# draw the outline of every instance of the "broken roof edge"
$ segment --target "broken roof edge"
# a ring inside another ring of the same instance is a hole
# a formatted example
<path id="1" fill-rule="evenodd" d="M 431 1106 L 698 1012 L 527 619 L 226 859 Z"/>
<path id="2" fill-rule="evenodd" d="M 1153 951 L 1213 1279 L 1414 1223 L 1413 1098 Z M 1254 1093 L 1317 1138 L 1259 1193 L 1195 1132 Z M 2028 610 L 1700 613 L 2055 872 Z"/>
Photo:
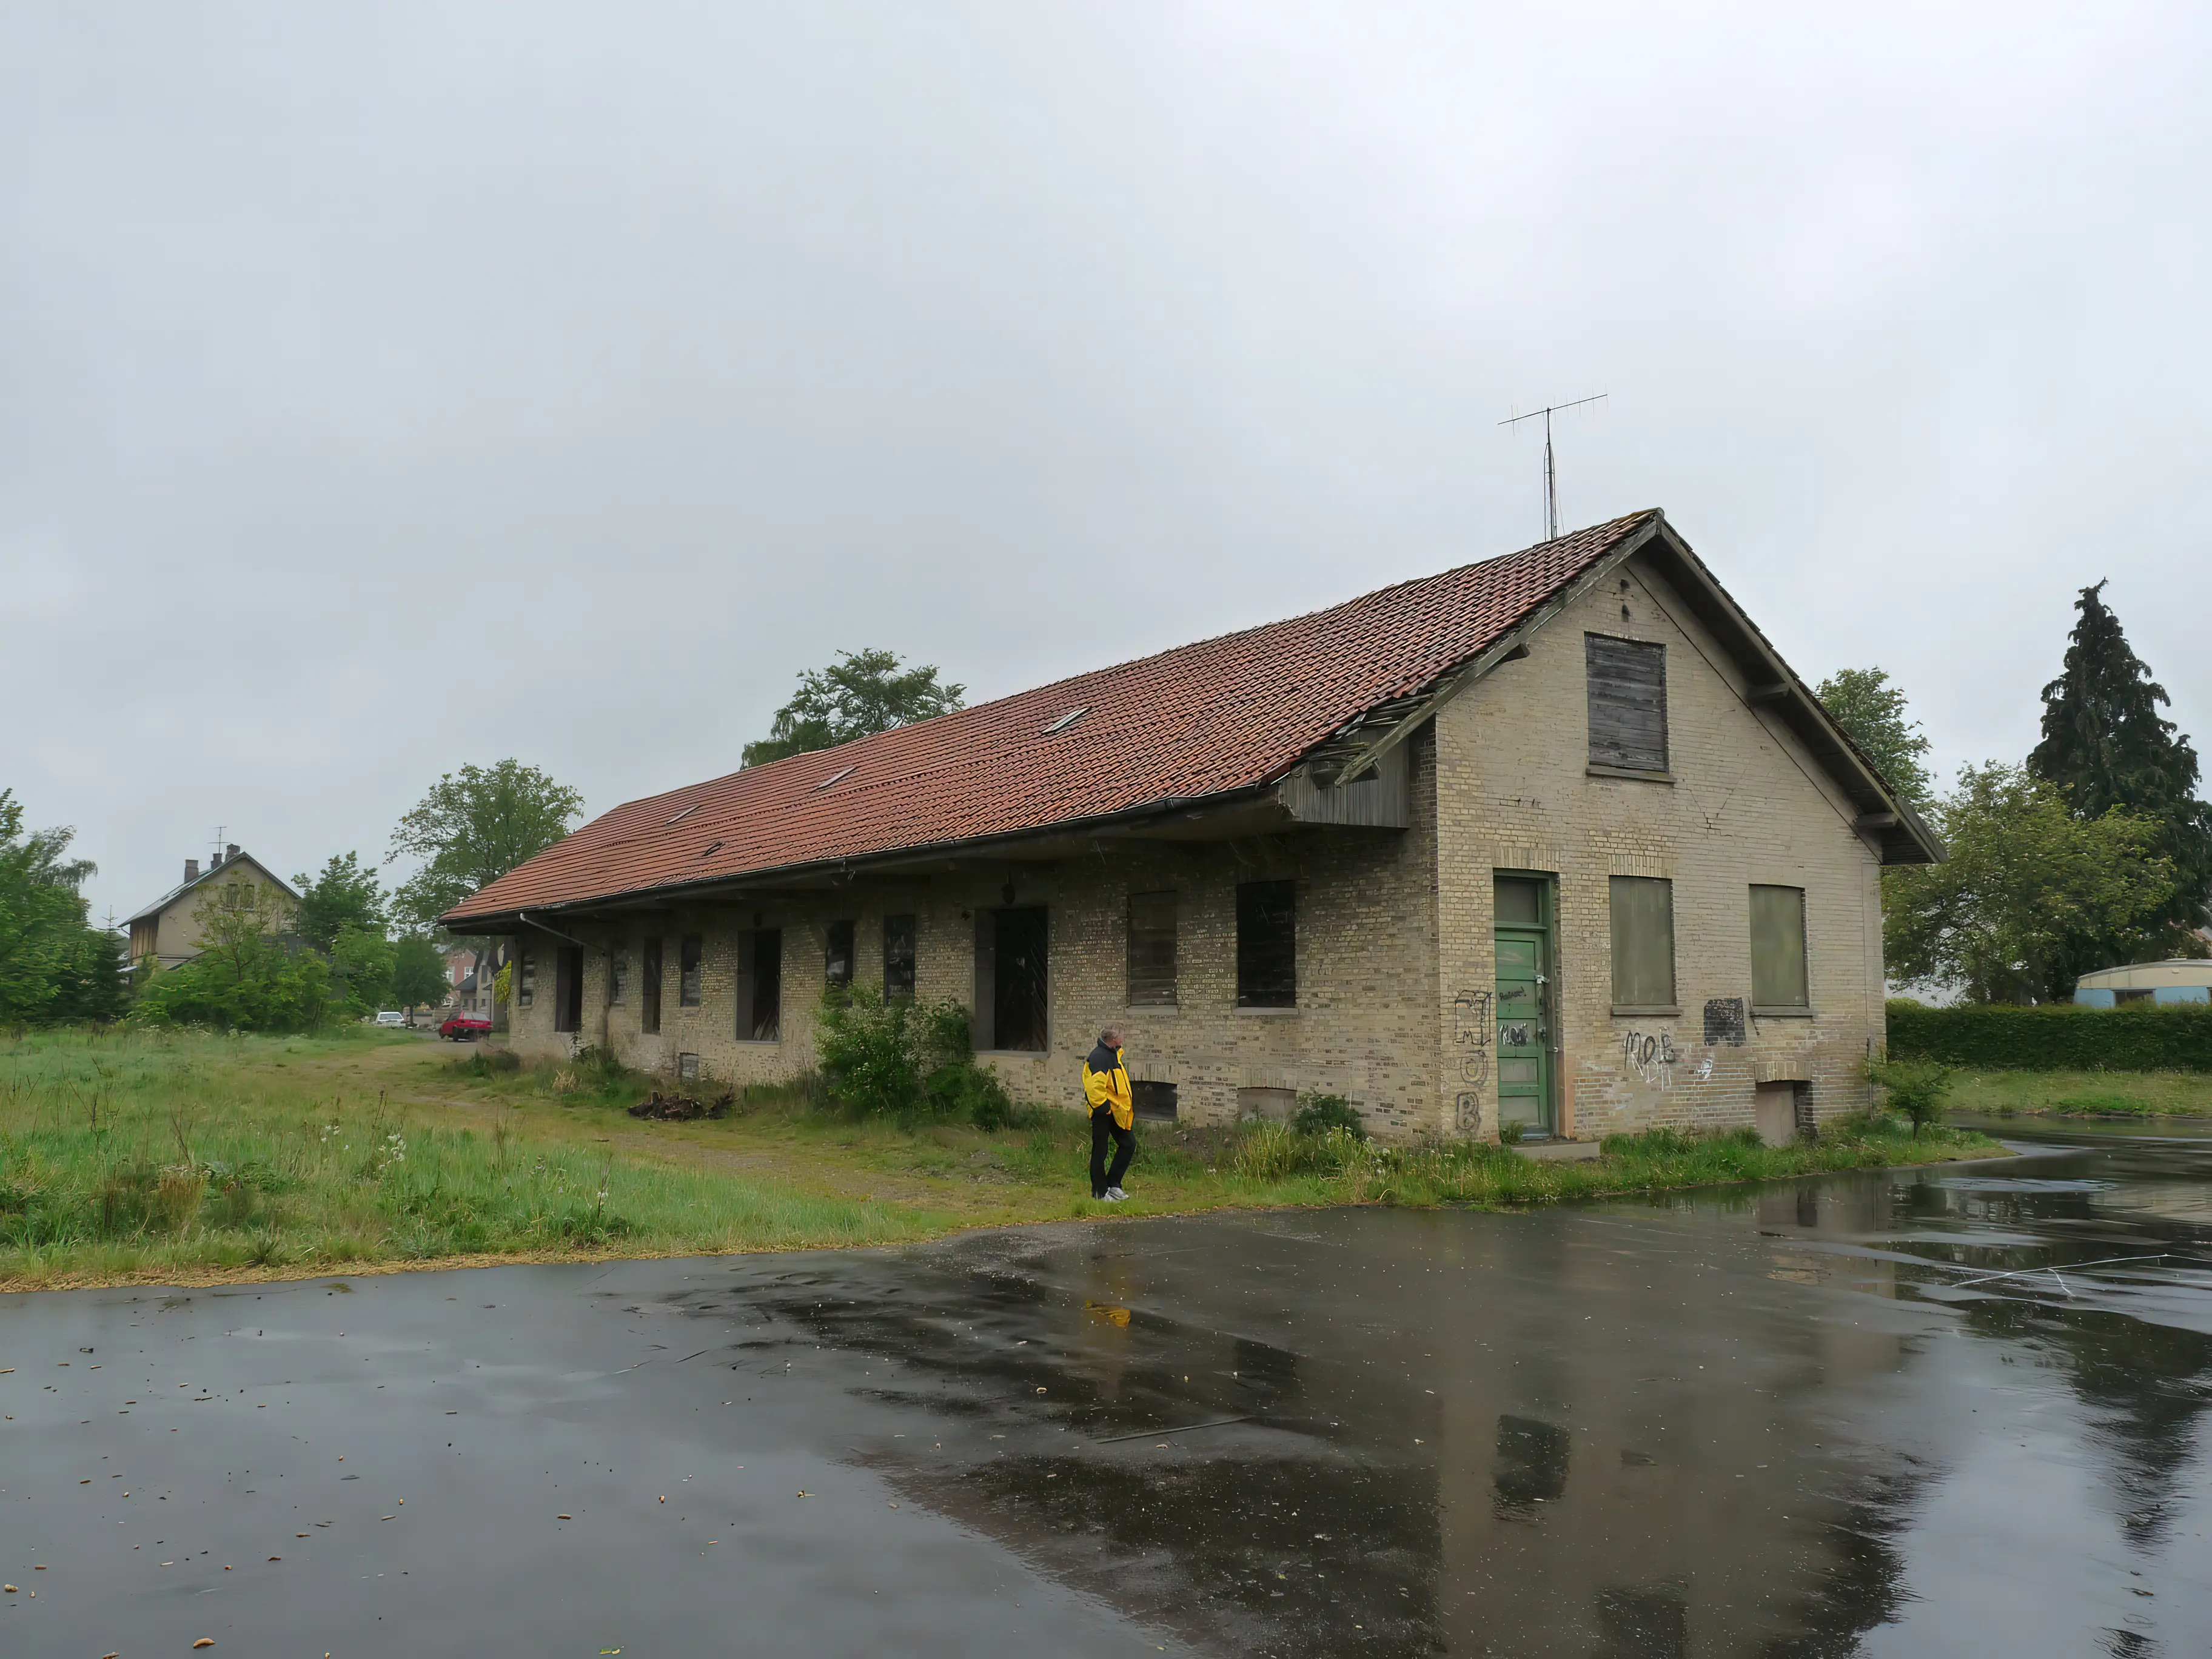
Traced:
<path id="1" fill-rule="evenodd" d="M 1650 508 L 1608 520 L 1593 529 L 1604 529 L 1641 520 L 1567 581 L 1534 601 L 1478 649 L 1444 668 L 1404 699 L 1416 705 L 1392 721 L 1377 738 L 1346 758 L 1332 781 L 1340 787 L 1358 781 L 1388 753 L 1414 733 L 1447 703 L 1510 659 L 1514 651 L 1617 567 L 1638 552 L 1668 526 L 1662 508 Z M 1372 708 L 1280 769 L 1279 778 L 1323 758 L 1349 734 L 1357 735 L 1372 713 Z"/>
<path id="2" fill-rule="evenodd" d="M 1133 672 L 1174 672 L 1186 659 L 1219 655 L 1224 647 L 1275 631 L 1339 622 L 1347 628 L 1391 609 L 1395 597 L 1457 577 L 1509 581 L 1526 568 L 1544 585 L 1535 599 L 1503 623 L 1493 622 L 1470 659 L 1465 648 L 1440 669 L 1424 660 L 1418 674 L 1368 686 L 1365 702 L 1342 702 L 1333 726 L 1313 729 L 1231 771 L 1217 771 L 1198 793 L 1176 796 L 1181 801 L 1211 800 L 1268 787 L 1315 759 L 1316 751 L 1370 728 L 1380 732 L 1504 636 L 1526 631 L 1528 619 L 1597 565 L 1611 566 L 1622 546 L 1648 540 L 1664 513 L 1647 507 L 1518 550 L 1380 586 L 1330 605 L 1177 645 L 841 744 L 623 801 L 446 914 L 441 923 L 455 931 L 482 928 L 526 909 L 636 902 L 637 896 L 760 884 L 802 871 L 901 857 L 1079 830 L 1097 819 L 1084 813 L 973 835 L 942 834 L 932 841 L 884 844 L 858 853 L 793 848 L 800 858 L 685 879 L 663 866 L 658 882 L 643 879 L 647 872 L 608 871 L 619 850 L 656 842 L 667 825 L 720 797 L 793 795 L 854 770 L 867 773 L 882 753 L 915 746 L 935 766 L 934 752 L 958 746 L 962 727 L 972 721 L 988 729 L 1008 714 L 1054 710 L 1060 703 L 1089 701 L 1082 687 Z M 510 885 L 544 859 L 570 873 L 541 875 L 536 884 Z M 867 788 L 913 781 L 919 774 L 890 780 L 865 780 Z M 550 905 L 546 893 L 572 894 Z M 1144 805 L 1114 811 L 1147 811 Z"/>
<path id="3" fill-rule="evenodd" d="M 1064 675 L 1056 679 L 817 750 L 811 750 L 621 802 L 598 815 L 598 819 L 666 804 L 672 809 L 678 798 L 704 799 L 707 793 L 742 775 L 773 775 L 778 768 L 796 770 L 805 763 L 842 755 L 896 732 L 911 732 L 986 713 L 1002 705 L 1036 698 L 1087 680 L 1208 648 L 1246 635 L 1358 607 L 1455 572 L 1475 570 L 1524 557 L 1560 542 L 1619 532 L 1642 540 L 1665 520 L 1662 508 L 1637 509 L 1510 552 L 1389 583 L 1337 602 L 1176 644 Z M 1597 562 L 1610 559 L 1610 549 Z"/>
<path id="4" fill-rule="evenodd" d="M 601 892 L 568 900 L 532 902 L 514 908 L 478 912 L 447 911 L 438 917 L 434 925 L 456 936 L 485 937 L 527 926 L 527 912 L 561 915 L 649 899 L 676 903 L 708 900 L 718 890 L 735 894 L 775 886 L 778 882 L 832 871 L 861 874 L 884 866 L 925 862 L 955 854 L 971 856 L 994 847 L 1056 836 L 1085 834 L 1203 807 L 1213 808 L 1263 798 L 1273 791 L 1280 779 L 1273 778 L 1201 795 L 1164 797 L 1119 811 L 987 835 L 894 848 L 696 879 Z"/>

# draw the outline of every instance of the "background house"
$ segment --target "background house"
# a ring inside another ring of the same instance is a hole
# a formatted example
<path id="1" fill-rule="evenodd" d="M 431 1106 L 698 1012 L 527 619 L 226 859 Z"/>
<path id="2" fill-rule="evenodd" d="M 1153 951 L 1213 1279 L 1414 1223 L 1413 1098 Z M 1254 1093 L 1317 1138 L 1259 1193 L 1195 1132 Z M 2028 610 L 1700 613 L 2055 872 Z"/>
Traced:
<path id="1" fill-rule="evenodd" d="M 2212 958 L 2173 958 L 2154 963 L 2121 965 L 2086 973 L 2078 981 L 2073 1000 L 2078 1005 L 2106 1007 L 2146 1002 L 2165 1004 L 2212 1002 Z"/>
<path id="2" fill-rule="evenodd" d="M 255 901 L 254 887 L 262 884 L 273 888 L 288 904 L 296 904 L 300 896 L 289 885 L 233 842 L 203 871 L 197 858 L 185 860 L 183 882 L 128 920 L 130 959 L 135 965 L 151 958 L 165 969 L 189 960 L 201 953 L 201 934 L 198 915 L 199 907 L 213 891 L 216 902 L 250 907 Z"/>

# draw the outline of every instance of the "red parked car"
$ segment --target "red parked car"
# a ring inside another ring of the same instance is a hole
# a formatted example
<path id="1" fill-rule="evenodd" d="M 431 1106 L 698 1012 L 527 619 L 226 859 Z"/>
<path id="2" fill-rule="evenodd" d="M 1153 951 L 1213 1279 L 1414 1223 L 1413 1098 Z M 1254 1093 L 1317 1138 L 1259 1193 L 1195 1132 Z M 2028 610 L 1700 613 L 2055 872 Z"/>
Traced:
<path id="1" fill-rule="evenodd" d="M 473 1041 L 491 1030 L 491 1024 L 489 1020 L 466 1015 L 457 1015 L 446 1020 L 438 1028 L 440 1037 L 459 1041 Z"/>

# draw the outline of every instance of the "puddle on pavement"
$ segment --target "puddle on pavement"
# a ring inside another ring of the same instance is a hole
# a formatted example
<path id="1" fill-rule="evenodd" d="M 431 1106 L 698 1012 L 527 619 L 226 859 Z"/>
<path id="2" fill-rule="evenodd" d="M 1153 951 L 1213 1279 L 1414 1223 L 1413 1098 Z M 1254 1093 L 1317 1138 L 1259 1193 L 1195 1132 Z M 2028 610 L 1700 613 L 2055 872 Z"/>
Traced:
<path id="1" fill-rule="evenodd" d="M 477 1271 L 197 1293 L 116 1291 L 1 1298 L 0 1577 L 40 1595 L 0 1608 L 0 1648 L 33 1656 L 183 1645 L 202 1633 L 259 1650 L 690 1654 L 702 1651 L 1577 1655 L 2198 1654 L 2212 1647 L 2212 1488 L 2202 1444 L 2212 1391 L 2212 1139 L 2064 1131 L 2028 1162 L 1862 1176 L 1512 1215 L 1341 1211 L 1017 1231 L 918 1250 Z"/>

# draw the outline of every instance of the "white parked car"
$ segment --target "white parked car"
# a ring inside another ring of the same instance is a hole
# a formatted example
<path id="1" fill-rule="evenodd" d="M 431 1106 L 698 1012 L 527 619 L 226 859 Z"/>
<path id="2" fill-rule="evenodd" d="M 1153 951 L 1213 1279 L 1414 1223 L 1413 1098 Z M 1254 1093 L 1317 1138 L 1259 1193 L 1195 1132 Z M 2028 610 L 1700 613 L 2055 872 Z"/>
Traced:
<path id="1" fill-rule="evenodd" d="M 375 1015 L 374 1024 L 379 1027 L 404 1027 L 408 1023 L 404 1011 L 380 1011 Z"/>

